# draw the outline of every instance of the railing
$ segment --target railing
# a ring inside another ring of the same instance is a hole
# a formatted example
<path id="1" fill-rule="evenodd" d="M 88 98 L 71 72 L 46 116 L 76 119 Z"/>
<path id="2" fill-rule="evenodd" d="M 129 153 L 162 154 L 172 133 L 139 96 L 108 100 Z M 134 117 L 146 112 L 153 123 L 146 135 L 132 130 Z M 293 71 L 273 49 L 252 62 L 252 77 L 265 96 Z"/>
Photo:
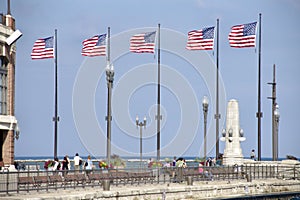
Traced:
<path id="1" fill-rule="evenodd" d="M 157 184 L 162 183 L 176 183 L 185 181 L 191 179 L 194 181 L 217 181 L 222 180 L 228 181 L 240 179 L 244 179 L 249 182 L 255 179 L 268 179 L 273 178 L 296 179 L 300 179 L 300 165 L 288 166 L 271 165 L 267 166 L 261 165 L 252 165 L 235 166 L 225 166 L 205 167 L 207 166 L 180 168 L 176 167 L 148 168 L 114 169 L 104 169 L 84 170 L 74 171 L 76 170 L 60 171 L 33 170 L 27 169 L 28 170 L 10 171 L 4 171 L 0 173 L 0 193 L 17 193 L 21 192 L 57 190 L 74 188 L 97 187 L 104 187 L 103 185 L 104 181 L 109 181 L 110 185 L 116 186 L 121 185 Z"/>

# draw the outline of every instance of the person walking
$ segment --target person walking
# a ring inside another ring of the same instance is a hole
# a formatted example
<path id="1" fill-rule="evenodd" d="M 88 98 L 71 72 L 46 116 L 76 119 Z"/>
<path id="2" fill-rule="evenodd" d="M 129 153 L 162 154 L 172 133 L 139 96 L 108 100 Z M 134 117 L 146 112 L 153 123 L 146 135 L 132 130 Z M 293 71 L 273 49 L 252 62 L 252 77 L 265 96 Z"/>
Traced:
<path id="1" fill-rule="evenodd" d="M 68 155 L 65 156 L 68 163 L 67 168 L 68 166 L 68 170 L 71 170 L 71 163 Z"/>
<path id="2" fill-rule="evenodd" d="M 67 157 L 66 155 L 63 159 L 62 164 L 62 170 L 69 170 L 69 166 L 68 168 L 69 165 L 69 162 L 67 158 Z"/>
<path id="3" fill-rule="evenodd" d="M 256 150 L 252 149 L 250 156 L 251 159 L 255 160 L 255 151 Z"/>
<path id="4" fill-rule="evenodd" d="M 69 167 L 69 162 L 67 158 L 67 157 L 66 155 L 63 159 L 62 164 L 63 176 L 65 176 L 65 174 L 69 173 L 67 172 L 69 169 L 68 165 Z"/>
<path id="5" fill-rule="evenodd" d="M 54 164 L 53 171 L 57 171 L 60 170 L 61 166 L 59 161 L 57 157 L 55 157 L 54 162 Z"/>
<path id="6" fill-rule="evenodd" d="M 176 167 L 176 156 L 174 156 L 172 164 L 173 167 Z"/>
<path id="7" fill-rule="evenodd" d="M 91 158 L 90 154 L 89 156 L 88 154 L 87 161 L 85 163 L 85 167 L 84 165 L 87 174 L 90 173 L 91 169 L 92 171 L 93 164 Z"/>
<path id="8" fill-rule="evenodd" d="M 77 173 L 80 169 L 80 165 L 82 164 L 82 160 L 78 153 L 76 153 L 74 159 L 74 169 Z"/>

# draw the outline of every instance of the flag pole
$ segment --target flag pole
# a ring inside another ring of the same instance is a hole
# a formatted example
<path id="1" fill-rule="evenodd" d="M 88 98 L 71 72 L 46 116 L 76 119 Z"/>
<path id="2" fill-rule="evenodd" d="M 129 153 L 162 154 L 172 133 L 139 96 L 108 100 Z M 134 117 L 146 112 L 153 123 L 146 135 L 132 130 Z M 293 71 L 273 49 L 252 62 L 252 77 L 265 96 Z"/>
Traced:
<path id="1" fill-rule="evenodd" d="M 108 27 L 108 28 L 107 32 L 108 30 L 107 35 L 107 65 L 110 65 L 110 27 Z"/>
<path id="2" fill-rule="evenodd" d="M 157 98 L 157 114 L 156 118 L 157 120 L 157 161 L 161 160 L 160 159 L 160 121 L 162 118 L 161 114 L 160 113 L 160 24 L 158 24 L 158 80 L 157 80 L 158 82 L 157 87 L 158 85 L 157 93 L 158 91 Z"/>
<path id="3" fill-rule="evenodd" d="M 54 125 L 54 158 L 58 157 L 57 156 L 57 133 L 59 117 L 58 116 L 58 85 L 57 87 L 58 81 L 57 63 L 57 29 L 55 29 L 55 62 L 55 102 L 54 104 L 55 108 L 54 114 L 55 116 L 53 117 Z"/>
<path id="4" fill-rule="evenodd" d="M 216 155 L 216 159 L 218 159 L 219 153 L 219 120 L 221 116 L 219 113 L 219 19 L 217 19 L 217 36 L 216 55 L 216 68 L 217 66 L 216 75 L 216 112 L 215 116 L 216 122 Z"/>
<path id="5" fill-rule="evenodd" d="M 261 12 L 259 15 L 259 30 L 258 51 L 258 110 L 256 114 L 256 116 L 258 119 L 258 161 L 262 160 L 261 159 L 261 118 L 263 117 L 263 113 L 261 111 Z"/>

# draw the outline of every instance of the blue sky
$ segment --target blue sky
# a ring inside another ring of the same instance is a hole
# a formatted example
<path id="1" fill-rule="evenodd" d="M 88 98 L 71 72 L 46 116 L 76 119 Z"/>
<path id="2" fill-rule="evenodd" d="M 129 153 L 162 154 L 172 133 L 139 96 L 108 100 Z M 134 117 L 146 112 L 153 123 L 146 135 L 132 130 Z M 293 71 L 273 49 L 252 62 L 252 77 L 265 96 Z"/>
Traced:
<path id="1" fill-rule="evenodd" d="M 129 39 L 132 34 L 157 29 L 157 24 L 161 23 L 161 47 L 162 81 L 165 81 L 162 90 L 163 124 L 162 133 L 162 156 L 184 155 L 199 156 L 203 151 L 203 117 L 201 101 L 203 96 L 207 95 L 210 101 L 208 127 L 210 140 L 209 155 L 215 155 L 214 144 L 214 93 L 212 89 L 215 55 L 214 51 L 185 51 L 185 43 L 188 31 L 216 25 L 216 18 L 220 19 L 220 76 L 224 95 L 220 103 L 224 107 L 230 99 L 238 99 L 240 111 L 240 125 L 244 130 L 246 141 L 241 144 L 244 156 L 249 156 L 252 148 L 257 149 L 257 119 L 255 115 L 257 111 L 257 48 L 239 49 L 230 48 L 227 40 L 231 26 L 257 21 L 259 13 L 262 13 L 262 157 L 271 157 L 271 101 L 267 99 L 271 94 L 271 87 L 267 83 L 272 81 L 272 65 L 277 64 L 277 101 L 280 107 L 279 148 L 279 157 L 285 157 L 288 153 L 300 157 L 298 126 L 298 119 L 300 96 L 300 88 L 297 82 L 300 70 L 298 60 L 300 51 L 299 24 L 300 2 L 295 0 L 261 1 L 218 1 L 214 0 L 168 1 L 99 1 L 93 0 L 86 2 L 77 0 L 69 1 L 58 1 L 16 0 L 11 2 L 11 11 L 16 20 L 16 27 L 24 34 L 17 42 L 16 81 L 16 114 L 21 130 L 20 138 L 15 144 L 15 156 L 53 156 L 54 77 L 54 63 L 53 59 L 31 60 L 30 55 L 33 44 L 36 39 L 54 35 L 54 29 L 58 30 L 59 103 L 59 117 L 58 154 L 62 156 L 66 154 L 73 155 L 77 152 L 81 155 L 91 154 L 102 157 L 106 156 L 106 118 L 107 91 L 104 70 L 106 65 L 104 57 L 88 58 L 81 56 L 82 41 L 97 34 L 105 33 L 110 25 L 112 38 L 111 54 L 115 69 L 115 79 L 113 93 L 112 153 L 133 156 L 139 156 L 139 133 L 135 126 L 135 117 L 137 113 L 141 119 L 145 114 L 148 119 L 147 127 L 144 131 L 144 155 L 156 156 L 155 115 L 156 91 L 155 79 L 156 75 L 156 54 L 134 54 L 129 52 Z M 6 1 L 1 0 L 0 12 L 6 13 Z M 222 121 L 226 118 L 225 108 L 221 111 Z M 221 141 L 220 152 L 225 149 Z M 221 121 L 220 130 L 225 126 Z"/>

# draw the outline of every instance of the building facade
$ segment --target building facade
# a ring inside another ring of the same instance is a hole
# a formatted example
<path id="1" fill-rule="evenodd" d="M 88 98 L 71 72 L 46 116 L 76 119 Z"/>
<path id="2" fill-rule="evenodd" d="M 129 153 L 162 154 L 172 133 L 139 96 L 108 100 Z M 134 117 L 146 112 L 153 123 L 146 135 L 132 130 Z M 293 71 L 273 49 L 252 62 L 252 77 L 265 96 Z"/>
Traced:
<path id="1" fill-rule="evenodd" d="M 9 3 L 8 5 L 8 11 L 6 15 L 0 13 L 0 165 L 12 165 L 14 162 L 14 149 L 15 139 L 18 138 L 18 134 L 19 134 L 17 122 L 15 115 L 15 69 L 16 51 L 16 47 L 15 43 L 9 45 L 5 42 L 7 38 L 14 33 L 15 29 L 15 21 L 10 12 Z"/>

